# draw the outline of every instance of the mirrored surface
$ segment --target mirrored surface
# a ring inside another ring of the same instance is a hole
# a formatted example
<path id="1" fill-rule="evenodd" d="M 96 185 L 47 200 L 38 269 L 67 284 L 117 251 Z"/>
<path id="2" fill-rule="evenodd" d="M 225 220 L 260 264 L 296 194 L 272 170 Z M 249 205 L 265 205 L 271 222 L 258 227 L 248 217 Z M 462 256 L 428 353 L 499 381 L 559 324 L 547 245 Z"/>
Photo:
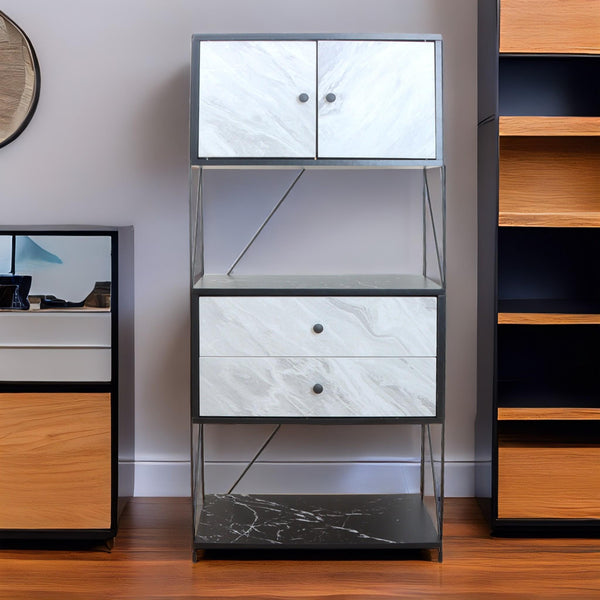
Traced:
<path id="1" fill-rule="evenodd" d="M 24 286 L 18 282 L 26 278 L 28 286 L 26 291 L 20 289 L 25 295 L 22 301 L 36 297 L 55 298 L 70 304 L 64 305 L 50 302 L 41 308 L 69 307 L 86 302 L 85 307 L 106 309 L 110 307 L 111 259 L 111 237 L 104 235 L 0 235 L 0 272 L 6 274 L 0 284 Z M 5 308 L 28 308 L 28 306 L 14 306 L 14 302 L 6 304 Z M 94 302 L 88 297 L 95 290 Z"/>
<path id="2" fill-rule="evenodd" d="M 0 11 L 0 147 L 6 145 L 17 137 L 23 130 L 30 120 L 36 107 L 39 94 L 39 66 L 32 45 L 23 31 L 4 14 Z"/>

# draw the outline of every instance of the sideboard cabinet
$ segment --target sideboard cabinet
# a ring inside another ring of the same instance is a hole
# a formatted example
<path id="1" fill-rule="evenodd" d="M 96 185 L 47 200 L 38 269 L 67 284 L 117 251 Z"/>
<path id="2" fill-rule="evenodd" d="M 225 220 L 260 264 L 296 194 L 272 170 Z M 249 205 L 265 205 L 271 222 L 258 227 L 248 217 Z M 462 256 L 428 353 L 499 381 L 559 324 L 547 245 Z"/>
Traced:
<path id="1" fill-rule="evenodd" d="M 132 270 L 133 228 L 86 227 L 46 227 L 5 227 L 0 230 L 0 263 L 4 274 L 0 277 L 3 305 L 0 311 L 0 539 L 53 539 L 110 540 L 116 535 L 119 510 L 133 493 L 133 281 Z"/>
<path id="2" fill-rule="evenodd" d="M 222 548 L 426 548 L 442 550 L 442 530 L 445 312 L 444 205 L 445 175 L 442 157 L 441 40 L 439 36 L 284 36 L 197 36 L 193 38 L 191 105 L 192 400 L 194 551 Z M 268 274 L 244 270 L 245 255 L 259 236 L 268 236 L 271 220 L 315 169 L 339 169 L 339 176 L 360 169 L 394 170 L 400 189 L 410 180 L 419 194 L 409 220 L 398 224 L 397 235 L 415 236 L 412 266 L 395 272 L 334 272 L 316 269 L 309 273 L 284 268 Z M 375 494 L 366 489 L 356 494 L 235 494 L 236 487 L 283 423 L 321 424 L 409 424 L 420 429 L 421 485 L 413 493 Z M 210 220 L 203 217 L 213 171 L 266 173 L 275 169 L 291 169 L 290 183 L 231 266 L 221 272 L 206 272 L 205 258 Z M 205 427 L 212 424 L 269 423 L 274 431 L 229 490 L 207 490 L 205 475 Z M 442 432 L 436 437 L 430 430 L 435 427 Z"/>

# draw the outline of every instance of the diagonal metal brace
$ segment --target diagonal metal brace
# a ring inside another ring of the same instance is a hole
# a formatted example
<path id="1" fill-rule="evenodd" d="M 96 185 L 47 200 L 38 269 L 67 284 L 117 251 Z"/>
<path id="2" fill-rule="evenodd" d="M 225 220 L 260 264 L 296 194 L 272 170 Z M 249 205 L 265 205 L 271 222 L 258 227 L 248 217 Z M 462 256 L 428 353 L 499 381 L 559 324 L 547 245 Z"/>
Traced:
<path id="1" fill-rule="evenodd" d="M 304 173 L 306 169 L 301 169 L 301 170 L 282 197 L 271 211 L 248 243 L 229 268 L 226 275 L 230 275 L 235 267 L 243 257 L 247 251 L 262 231 L 271 218 L 275 213 L 290 193 L 298 181 Z"/>

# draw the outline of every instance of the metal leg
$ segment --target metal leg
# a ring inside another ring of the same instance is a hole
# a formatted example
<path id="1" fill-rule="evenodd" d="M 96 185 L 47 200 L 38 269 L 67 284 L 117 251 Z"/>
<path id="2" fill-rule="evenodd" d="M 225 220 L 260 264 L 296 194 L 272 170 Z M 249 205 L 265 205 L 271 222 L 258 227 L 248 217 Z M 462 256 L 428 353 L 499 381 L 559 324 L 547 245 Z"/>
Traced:
<path id="1" fill-rule="evenodd" d="M 421 451 L 420 474 L 420 491 L 421 501 L 424 497 L 425 479 L 425 425 L 421 424 Z"/>

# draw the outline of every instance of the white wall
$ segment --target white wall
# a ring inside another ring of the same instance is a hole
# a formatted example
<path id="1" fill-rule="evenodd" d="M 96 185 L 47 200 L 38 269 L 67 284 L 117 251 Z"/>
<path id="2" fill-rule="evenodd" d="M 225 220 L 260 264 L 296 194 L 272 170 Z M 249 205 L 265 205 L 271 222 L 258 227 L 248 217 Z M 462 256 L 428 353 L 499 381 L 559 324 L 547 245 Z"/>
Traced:
<path id="1" fill-rule="evenodd" d="M 472 494 L 475 398 L 476 218 L 476 0 L 252 0 L 53 0 L 4 0 L 1 9 L 27 32 L 36 50 L 43 75 L 39 107 L 30 125 L 16 141 L 0 150 L 0 205 L 3 224 L 133 224 L 135 228 L 136 348 L 136 494 L 141 495 L 186 495 L 189 491 L 189 389 L 188 220 L 188 103 L 190 36 L 196 32 L 389 32 L 441 33 L 444 37 L 445 150 L 447 167 L 447 242 L 448 288 L 446 457 L 448 461 L 447 495 Z M 398 430 L 393 427 L 312 428 L 285 426 L 265 458 L 290 462 L 283 465 L 261 464 L 248 484 L 284 480 L 322 486 L 385 488 L 397 473 L 393 462 L 398 456 Z M 263 442 L 269 426 L 221 427 L 209 428 L 209 459 L 227 463 L 224 470 L 210 469 L 214 482 L 232 478 L 246 457 Z M 367 470 L 365 462 L 377 463 Z"/>

